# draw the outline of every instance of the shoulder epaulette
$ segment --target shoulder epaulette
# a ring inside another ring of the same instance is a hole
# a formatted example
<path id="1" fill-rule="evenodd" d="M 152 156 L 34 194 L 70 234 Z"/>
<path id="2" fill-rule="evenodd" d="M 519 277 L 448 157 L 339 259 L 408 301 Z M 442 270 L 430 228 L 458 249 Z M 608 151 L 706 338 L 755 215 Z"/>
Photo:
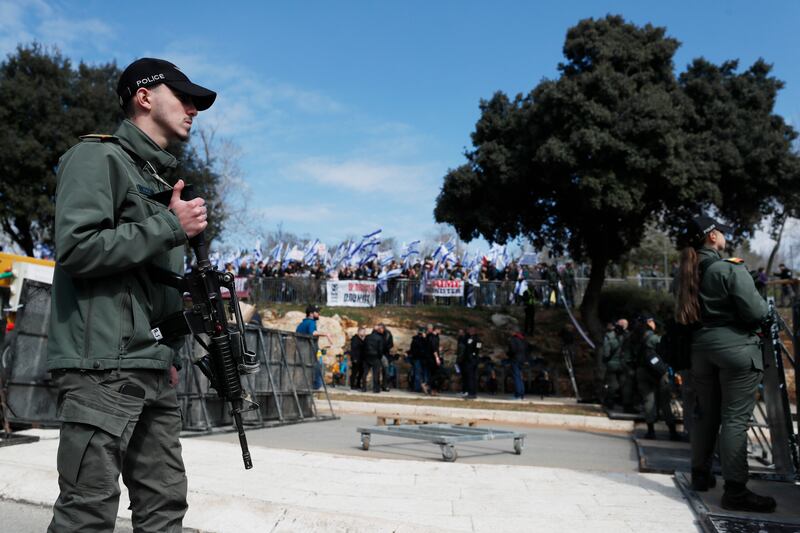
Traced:
<path id="1" fill-rule="evenodd" d="M 740 258 L 730 257 L 732 258 L 727 258 L 723 261 L 734 264 L 741 265 L 745 263 L 744 259 Z"/>
<path id="2" fill-rule="evenodd" d="M 116 142 L 117 138 L 113 135 L 107 134 L 88 134 L 79 137 L 82 141 L 105 142 Z"/>

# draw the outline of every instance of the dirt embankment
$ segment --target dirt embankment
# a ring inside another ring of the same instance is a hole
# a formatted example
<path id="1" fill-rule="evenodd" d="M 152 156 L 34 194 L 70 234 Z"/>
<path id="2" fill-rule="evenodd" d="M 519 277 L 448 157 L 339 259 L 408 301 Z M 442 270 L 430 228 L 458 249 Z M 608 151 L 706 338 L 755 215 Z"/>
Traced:
<path id="1" fill-rule="evenodd" d="M 511 306 L 492 310 L 484 309 L 470 309 L 458 306 L 417 306 L 413 307 L 341 308 L 323 308 L 318 326 L 319 330 L 329 334 L 332 341 L 330 345 L 323 339 L 319 346 L 327 351 L 324 358 L 327 367 L 333 364 L 336 356 L 348 349 L 351 338 L 356 332 L 359 325 L 366 327 L 369 332 L 376 323 L 383 323 L 392 331 L 396 353 L 404 355 L 409 348 L 412 337 L 420 326 L 435 324 L 442 328 L 441 345 L 446 364 L 451 366 L 455 360 L 457 331 L 471 326 L 476 328 L 483 342 L 482 355 L 487 355 L 497 362 L 506 358 L 507 342 L 512 331 L 523 324 L 524 316 L 521 306 Z M 535 356 L 544 358 L 549 368 L 558 368 L 561 382 L 558 387 L 566 394 L 571 390 L 563 360 L 560 332 L 570 321 L 565 311 L 558 309 L 548 309 L 538 308 L 536 318 L 536 325 L 534 335 L 527 337 L 533 348 Z M 304 317 L 301 306 L 279 304 L 259 309 L 264 327 L 293 331 Z M 575 363 L 576 374 L 582 396 L 590 396 L 593 374 L 593 359 L 589 347 L 579 339 Z M 405 376 L 404 363 L 400 362 L 400 377 Z"/>

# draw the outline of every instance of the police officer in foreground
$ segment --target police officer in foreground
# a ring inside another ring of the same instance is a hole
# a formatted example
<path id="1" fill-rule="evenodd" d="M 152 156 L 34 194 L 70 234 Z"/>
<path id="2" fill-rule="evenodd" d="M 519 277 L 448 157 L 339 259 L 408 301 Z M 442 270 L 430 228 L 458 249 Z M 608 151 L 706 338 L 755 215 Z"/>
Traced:
<path id="1" fill-rule="evenodd" d="M 726 244 L 725 234 L 731 229 L 706 216 L 694 218 L 687 228 L 687 244 L 681 251 L 680 276 L 676 306 L 676 322 L 697 327 L 692 336 L 692 362 L 691 375 L 697 398 L 694 425 L 691 435 L 692 461 L 692 485 L 694 490 L 703 491 L 715 486 L 716 482 L 711 470 L 717 438 L 725 486 L 721 504 L 724 509 L 753 512 L 772 512 L 776 506 L 774 498 L 757 495 L 747 488 L 748 474 L 746 433 L 755 402 L 755 394 L 763 372 L 762 352 L 757 330 L 768 314 L 768 306 L 759 294 L 742 260 L 733 258 L 723 260 L 721 254 Z"/>
<path id="2" fill-rule="evenodd" d="M 182 308 L 182 297 L 176 290 L 151 282 L 146 271 L 149 264 L 180 273 L 183 268 L 183 245 L 207 226 L 204 200 L 181 201 L 182 180 L 171 186 L 160 175 L 176 165 L 176 159 L 164 149 L 172 142 L 187 141 L 194 117 L 213 103 L 217 94 L 193 83 L 174 65 L 164 60 L 144 58 L 129 65 L 120 76 L 117 91 L 126 118 L 113 135 L 89 135 L 62 156 L 58 168 L 55 215 L 56 263 L 52 288 L 52 317 L 49 324 L 48 367 L 59 390 L 58 413 L 62 422 L 57 459 L 60 492 L 48 532 L 113 531 L 118 510 L 120 473 L 129 491 L 134 530 L 144 532 L 178 532 L 187 508 L 187 485 L 179 439 L 181 420 L 175 388 L 179 361 L 176 346 L 158 343 L 149 325 Z M 153 198 L 164 191 L 169 205 L 163 205 Z"/>
<path id="3" fill-rule="evenodd" d="M 645 420 L 647 425 L 647 430 L 644 439 L 656 439 L 655 424 L 659 417 L 659 410 L 668 428 L 670 440 L 679 441 L 680 436 L 676 429 L 675 419 L 670 404 L 671 394 L 669 380 L 668 367 L 655 352 L 661 338 L 655 333 L 656 327 L 655 318 L 651 315 L 646 314 L 642 317 L 639 329 L 635 334 L 639 337 L 635 344 L 639 361 L 636 370 L 636 381 L 638 390 L 643 400 Z"/>

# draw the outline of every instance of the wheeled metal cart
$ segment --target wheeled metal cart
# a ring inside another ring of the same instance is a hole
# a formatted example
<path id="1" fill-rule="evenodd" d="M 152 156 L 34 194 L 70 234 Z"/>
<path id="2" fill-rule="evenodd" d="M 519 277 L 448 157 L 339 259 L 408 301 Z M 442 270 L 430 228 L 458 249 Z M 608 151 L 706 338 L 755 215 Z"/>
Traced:
<path id="1" fill-rule="evenodd" d="M 499 439 L 513 439 L 513 446 L 515 454 L 519 455 L 522 451 L 526 434 L 511 431 L 488 428 L 457 426 L 446 424 L 425 424 L 417 425 L 370 426 L 356 428 L 361 436 L 361 445 L 363 450 L 369 450 L 371 435 L 379 434 L 431 442 L 440 446 L 443 460 L 447 462 L 455 462 L 458 456 L 455 445 L 458 443 L 474 441 L 485 441 Z"/>

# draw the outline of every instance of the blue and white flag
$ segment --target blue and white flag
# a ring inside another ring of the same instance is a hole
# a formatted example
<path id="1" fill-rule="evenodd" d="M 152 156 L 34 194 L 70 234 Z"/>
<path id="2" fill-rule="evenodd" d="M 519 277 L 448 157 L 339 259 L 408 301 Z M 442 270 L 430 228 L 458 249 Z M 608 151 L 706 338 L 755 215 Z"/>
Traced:
<path id="1" fill-rule="evenodd" d="M 303 257 L 302 261 L 306 263 L 310 263 L 317 254 L 317 246 L 319 243 L 319 239 L 315 239 L 312 244 L 310 240 L 303 252 Z"/>
<path id="2" fill-rule="evenodd" d="M 377 287 L 380 292 L 387 292 L 388 288 L 388 280 L 398 277 L 402 275 L 402 269 L 398 268 L 388 271 L 384 267 L 377 277 L 378 282 Z"/>
<path id="3" fill-rule="evenodd" d="M 273 248 L 270 253 L 270 260 L 274 262 L 279 262 L 280 260 L 283 246 L 283 242 L 278 242 Z"/>
<path id="4" fill-rule="evenodd" d="M 385 251 L 387 252 L 382 252 L 378 254 L 380 267 L 384 267 L 389 266 L 395 259 L 394 254 L 390 251 Z"/>
<path id="5" fill-rule="evenodd" d="M 402 263 L 404 268 L 407 268 L 411 262 L 411 258 L 414 256 L 419 256 L 420 252 L 418 247 L 422 241 L 418 240 L 412 242 L 406 246 L 405 244 L 403 247 L 403 251 L 401 254 Z"/>
<path id="6" fill-rule="evenodd" d="M 262 261 L 263 257 L 261 249 L 261 240 L 257 239 L 256 243 L 253 249 L 253 254 L 254 260 L 256 263 Z"/>

